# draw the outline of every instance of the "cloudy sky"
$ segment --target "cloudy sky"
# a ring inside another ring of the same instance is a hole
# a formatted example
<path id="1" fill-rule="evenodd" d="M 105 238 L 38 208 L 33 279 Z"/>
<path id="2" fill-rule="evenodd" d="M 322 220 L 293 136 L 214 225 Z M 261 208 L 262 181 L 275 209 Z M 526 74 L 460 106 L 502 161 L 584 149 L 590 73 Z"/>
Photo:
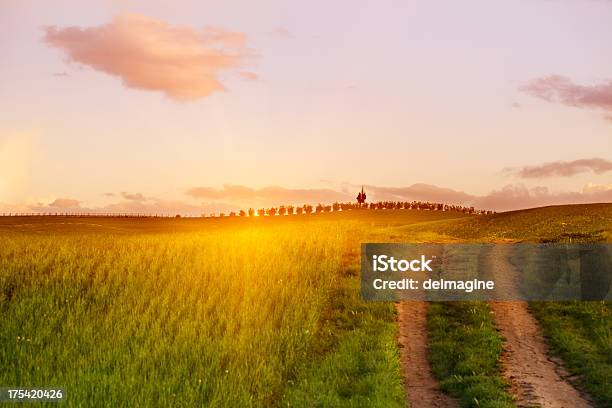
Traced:
<path id="1" fill-rule="evenodd" d="M 557 203 L 612 201 L 612 2 L 607 0 L 417 1 L 200 1 L 122 0 L 78 1 L 0 0 L 0 211 L 102 210 L 198 214 L 244 207 L 353 199 L 357 188 L 364 184 L 374 199 L 437 200 L 504 210 Z"/>

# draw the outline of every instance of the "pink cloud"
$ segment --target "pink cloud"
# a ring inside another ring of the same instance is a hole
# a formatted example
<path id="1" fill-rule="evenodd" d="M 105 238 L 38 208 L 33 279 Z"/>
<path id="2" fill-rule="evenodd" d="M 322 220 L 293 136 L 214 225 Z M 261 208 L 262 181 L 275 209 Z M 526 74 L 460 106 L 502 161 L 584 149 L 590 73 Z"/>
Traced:
<path id="1" fill-rule="evenodd" d="M 64 209 L 67 208 L 76 208 L 80 206 L 80 201 L 74 199 L 64 198 L 59 198 L 52 201 L 54 202 L 48 203 L 49 207 L 60 208 Z"/>
<path id="2" fill-rule="evenodd" d="M 249 80 L 254 81 L 259 79 L 259 76 L 255 73 L 246 71 L 242 71 L 238 74 L 243 78 Z"/>
<path id="3" fill-rule="evenodd" d="M 418 183 L 407 187 L 390 187 L 366 186 L 366 189 L 372 193 L 372 197 L 378 200 L 427 201 L 442 202 L 452 204 L 465 203 L 473 200 L 475 196 L 463 192 L 422 183 Z"/>
<path id="4" fill-rule="evenodd" d="M 226 200 L 254 205 L 269 205 L 311 203 L 330 203 L 336 201 L 352 201 L 356 195 L 361 186 L 346 185 L 339 190 L 332 188 L 308 189 L 293 189 L 275 186 L 271 186 L 257 189 L 239 185 L 225 185 L 220 189 L 209 187 L 195 187 L 185 192 L 192 197 L 213 200 Z M 383 187 L 369 185 L 365 186 L 370 198 L 374 200 L 442 201 L 452 203 L 466 202 L 475 198 L 475 196 L 450 189 L 424 184 L 415 184 L 408 187 Z"/>
<path id="5" fill-rule="evenodd" d="M 223 203 L 209 203 L 193 204 L 178 200 L 151 199 L 151 202 L 133 201 L 128 201 L 118 202 L 97 208 L 93 208 L 88 212 L 107 213 L 120 213 L 143 214 L 153 215 L 158 214 L 172 215 L 177 214 L 192 216 L 208 215 L 214 213 L 234 211 L 239 209 L 234 205 Z"/>
<path id="6" fill-rule="evenodd" d="M 506 168 L 504 171 L 518 176 L 522 178 L 536 178 L 559 177 L 570 177 L 580 173 L 591 172 L 599 175 L 612 170 L 612 161 L 601 158 L 592 158 L 590 159 L 581 159 L 570 161 L 563 161 L 551 162 L 533 166 L 527 166 L 519 168 Z"/>
<path id="7" fill-rule="evenodd" d="M 272 29 L 272 34 L 283 38 L 292 38 L 293 36 L 291 32 L 287 29 L 283 27 L 278 27 L 273 30 Z"/>
<path id="8" fill-rule="evenodd" d="M 187 195 L 196 198 L 212 200 L 226 200 L 251 206 L 264 206 L 286 204 L 323 203 L 338 201 L 347 201 L 352 199 L 352 194 L 349 194 L 331 189 L 293 189 L 276 186 L 272 186 L 256 189 L 239 185 L 229 185 L 229 184 L 220 189 L 208 187 L 196 187 L 186 191 Z"/>
<path id="9" fill-rule="evenodd" d="M 612 118 L 612 81 L 606 81 L 602 83 L 594 85 L 580 85 L 575 83 L 569 78 L 558 75 L 550 75 L 550 76 L 533 79 L 525 85 L 519 88 L 524 92 L 549 102 L 559 103 L 573 107 L 599 109 L 605 112 L 607 118 Z"/>
<path id="10" fill-rule="evenodd" d="M 171 98 L 182 101 L 195 100 L 225 89 L 218 77 L 222 72 L 240 67 L 251 51 L 246 48 L 246 37 L 244 33 L 227 31 L 220 28 L 207 28 L 200 32 L 188 27 L 176 27 L 162 21 L 136 14 L 124 14 L 115 17 L 111 22 L 96 27 L 84 28 L 77 27 L 57 28 L 52 26 L 45 29 L 44 41 L 49 45 L 63 50 L 70 60 L 120 78 L 126 87 L 162 92 Z"/>
<path id="11" fill-rule="evenodd" d="M 521 209 L 551 205 L 572 204 L 599 203 L 612 202 L 612 188 L 589 188 L 585 186 L 582 192 L 550 192 L 548 188 L 540 186 L 532 188 L 528 188 L 523 185 L 520 184 L 516 185 L 508 185 L 499 190 L 494 190 L 485 196 L 479 197 L 471 203 L 479 208 L 492 209 L 499 211 L 504 211 Z"/>
<path id="12" fill-rule="evenodd" d="M 0 202 L 0 215 L 12 213 L 36 213 L 40 214 L 53 213 L 106 214 L 125 214 L 172 215 L 179 214 L 189 216 L 199 216 L 222 212 L 238 211 L 240 208 L 236 205 L 219 202 L 194 204 L 178 200 L 168 200 L 152 198 L 148 202 L 130 200 L 117 202 L 108 205 L 100 206 L 80 206 L 78 200 L 64 199 L 59 199 L 48 205 L 41 203 L 34 204 L 22 203 L 8 203 Z"/>
<path id="13" fill-rule="evenodd" d="M 144 201 L 149 200 L 149 198 L 144 196 L 142 193 L 133 193 L 121 192 L 121 195 L 124 199 L 134 201 Z"/>
<path id="14" fill-rule="evenodd" d="M 601 184 L 587 183 L 583 188 L 583 193 L 588 194 L 604 192 L 612 191 L 612 184 L 603 185 Z"/>

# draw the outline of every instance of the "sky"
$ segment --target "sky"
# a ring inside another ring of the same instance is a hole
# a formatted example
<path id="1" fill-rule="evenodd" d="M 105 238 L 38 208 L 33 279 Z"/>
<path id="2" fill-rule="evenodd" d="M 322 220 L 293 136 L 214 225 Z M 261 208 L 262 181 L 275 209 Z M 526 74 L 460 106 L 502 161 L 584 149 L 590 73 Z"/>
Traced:
<path id="1" fill-rule="evenodd" d="M 79 1 L 0 0 L 0 199 L 0 212 L 96 211 L 201 214 L 250 207 L 352 200 L 363 184 L 372 199 L 433 200 L 505 210 L 561 203 L 612 202 L 612 2 L 608 0 L 424 1 L 205 1 L 117 0 Z"/>

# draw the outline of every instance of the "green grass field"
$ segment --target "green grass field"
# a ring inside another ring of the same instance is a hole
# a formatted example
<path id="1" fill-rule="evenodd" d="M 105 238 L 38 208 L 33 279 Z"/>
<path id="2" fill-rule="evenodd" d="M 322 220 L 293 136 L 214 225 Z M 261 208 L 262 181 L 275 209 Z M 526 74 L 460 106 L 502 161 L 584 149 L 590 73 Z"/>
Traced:
<path id="1" fill-rule="evenodd" d="M 612 222 L 612 205 L 558 207 L 486 216 L 412 210 L 356 211 L 305 216 L 241 219 L 162 219 L 25 217 L 0 219 L 0 386 L 57 386 L 67 389 L 67 406 L 361 406 L 398 407 L 406 405 L 396 342 L 395 312 L 392 304 L 362 302 L 359 293 L 359 243 L 386 242 L 533 240 L 563 240 L 576 239 L 609 240 Z M 467 406 L 509 406 L 512 402 L 497 369 L 501 339 L 493 327 L 486 304 L 435 304 L 429 312 L 430 360 L 443 388 L 457 396 Z M 591 392 L 602 407 L 612 402 L 605 383 L 611 367 L 609 305 L 582 308 L 579 315 L 571 303 L 540 306 L 536 313 L 557 352 L 579 376 L 578 385 Z M 580 317 L 566 319 L 568 312 Z M 447 351 L 463 350 L 455 356 Z"/>
<path id="2" fill-rule="evenodd" d="M 90 404 L 158 406 L 255 406 L 332 404 L 402 406 L 404 399 L 397 357 L 393 307 L 387 304 L 366 304 L 358 299 L 358 244 L 369 231 L 395 224 L 440 218 L 438 213 L 405 213 L 399 215 L 365 213 L 355 219 L 347 214 L 245 220 L 32 218 L 3 219 L 0 228 L 0 309 L 2 316 L 0 332 L 0 383 L 9 386 L 62 386 L 68 390 L 68 405 Z"/>

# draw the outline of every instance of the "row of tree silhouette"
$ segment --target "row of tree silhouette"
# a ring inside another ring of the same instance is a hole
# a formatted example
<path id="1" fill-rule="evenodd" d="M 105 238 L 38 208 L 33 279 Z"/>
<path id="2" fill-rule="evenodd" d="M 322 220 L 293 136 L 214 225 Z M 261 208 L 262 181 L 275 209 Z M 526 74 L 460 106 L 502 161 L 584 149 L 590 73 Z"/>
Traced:
<path id="1" fill-rule="evenodd" d="M 277 207 L 254 209 L 249 207 L 248 211 L 241 210 L 237 213 L 232 211 L 228 214 L 230 217 L 239 216 L 243 217 L 264 216 L 304 215 L 305 214 L 347 211 L 357 209 L 380 210 L 398 209 L 410 210 L 449 211 L 481 215 L 494 213 L 494 211 L 475 209 L 472 205 L 471 207 L 430 202 L 414 201 L 410 202 L 394 201 L 378 201 L 367 204 L 349 203 L 342 203 L 336 202 L 331 205 L 327 205 L 319 204 L 315 206 L 307 204 L 302 206 L 284 205 Z M 227 215 L 224 213 L 219 213 L 220 218 Z"/>
<path id="2" fill-rule="evenodd" d="M 430 202 L 414 201 L 410 202 L 394 201 L 380 201 L 362 204 L 349 202 L 345 203 L 340 203 L 336 202 L 331 205 L 327 205 L 319 204 L 315 206 L 307 204 L 302 206 L 284 205 L 277 207 L 254 209 L 250 207 L 247 211 L 241 210 L 237 213 L 233 211 L 226 215 L 232 217 L 276 216 L 295 215 L 306 215 L 316 213 L 325 213 L 360 209 L 375 210 L 418 210 L 441 211 L 449 211 L 480 215 L 489 214 L 494 214 L 494 211 L 486 210 L 481 210 L 471 207 Z M 67 213 L 49 212 L 47 213 L 3 213 L 2 216 L 52 216 L 75 217 L 109 217 L 142 218 L 157 218 L 176 217 L 180 219 L 181 215 L 159 214 L 113 213 L 65 212 Z M 226 213 L 220 213 L 218 217 L 225 217 Z M 210 217 L 215 217 L 215 214 L 211 214 Z"/>
<path id="3" fill-rule="evenodd" d="M 14 212 L 5 213 L 0 215 L 4 217 L 80 217 L 84 218 L 91 217 L 102 217 L 125 218 L 181 218 L 181 215 L 168 213 L 158 214 L 130 213 L 109 213 L 87 212 Z"/>

